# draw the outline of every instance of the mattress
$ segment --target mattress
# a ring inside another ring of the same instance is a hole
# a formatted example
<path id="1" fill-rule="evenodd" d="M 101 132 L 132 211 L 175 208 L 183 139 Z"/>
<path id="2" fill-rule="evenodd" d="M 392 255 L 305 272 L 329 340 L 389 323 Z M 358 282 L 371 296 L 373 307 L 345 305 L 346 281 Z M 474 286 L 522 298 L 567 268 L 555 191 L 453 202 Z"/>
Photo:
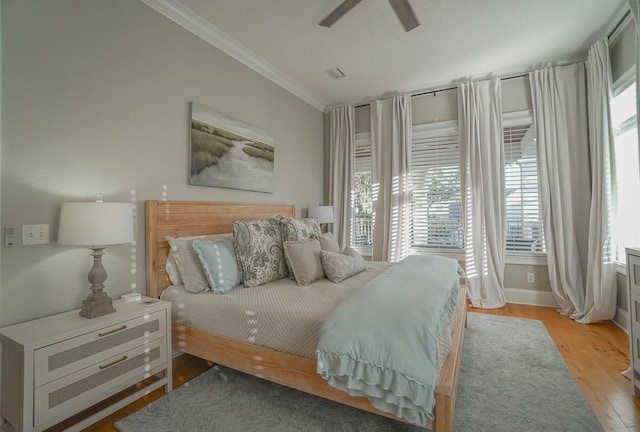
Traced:
<path id="1" fill-rule="evenodd" d="M 183 286 L 170 286 L 163 291 L 161 299 L 172 302 L 172 318 L 173 322 L 249 343 L 309 358 L 314 358 L 318 340 L 318 329 L 329 314 L 350 295 L 364 286 L 367 282 L 393 264 L 383 262 L 367 262 L 367 271 L 355 275 L 336 285 L 327 279 L 316 280 L 308 286 L 298 287 L 296 282 L 287 278 L 252 288 L 236 287 L 227 295 L 214 294 L 210 291 L 196 294 L 187 292 Z"/>
<path id="2" fill-rule="evenodd" d="M 299 287 L 294 280 L 283 279 L 253 288 L 235 287 L 229 294 L 221 295 L 209 291 L 196 294 L 187 292 L 182 285 L 170 286 L 163 291 L 161 299 L 172 302 L 172 318 L 173 322 L 237 340 L 309 358 L 314 358 L 318 343 L 318 331 L 321 324 L 336 307 L 352 294 L 363 287 L 369 281 L 393 264 L 383 262 L 367 262 L 367 271 L 355 275 L 336 285 L 327 279 L 317 280 L 307 286 Z M 440 371 L 452 346 L 452 333 L 455 320 L 452 316 L 448 329 L 437 337 L 437 364 Z"/>

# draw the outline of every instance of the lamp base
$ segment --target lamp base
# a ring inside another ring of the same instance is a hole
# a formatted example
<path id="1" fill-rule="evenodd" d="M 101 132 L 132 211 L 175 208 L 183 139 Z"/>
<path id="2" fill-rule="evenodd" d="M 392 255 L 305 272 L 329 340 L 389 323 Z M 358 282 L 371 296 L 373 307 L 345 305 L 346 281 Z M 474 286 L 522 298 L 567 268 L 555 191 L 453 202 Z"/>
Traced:
<path id="1" fill-rule="evenodd" d="M 116 312 L 116 311 L 112 304 L 112 299 L 107 294 L 100 290 L 101 291 L 93 291 L 82 303 L 82 307 L 79 313 L 80 316 L 90 319 L 96 318 L 105 315 Z"/>

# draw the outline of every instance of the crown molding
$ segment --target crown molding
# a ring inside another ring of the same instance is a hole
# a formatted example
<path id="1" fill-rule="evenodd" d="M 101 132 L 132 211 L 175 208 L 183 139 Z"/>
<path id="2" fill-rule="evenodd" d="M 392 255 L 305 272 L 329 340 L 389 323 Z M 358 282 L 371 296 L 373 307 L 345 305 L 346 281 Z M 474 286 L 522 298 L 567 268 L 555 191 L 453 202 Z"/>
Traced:
<path id="1" fill-rule="evenodd" d="M 244 46 L 176 0 L 140 0 L 140 1 L 210 44 L 271 81 L 320 111 L 324 111 L 327 103 L 306 89 L 300 84 L 254 53 Z"/>

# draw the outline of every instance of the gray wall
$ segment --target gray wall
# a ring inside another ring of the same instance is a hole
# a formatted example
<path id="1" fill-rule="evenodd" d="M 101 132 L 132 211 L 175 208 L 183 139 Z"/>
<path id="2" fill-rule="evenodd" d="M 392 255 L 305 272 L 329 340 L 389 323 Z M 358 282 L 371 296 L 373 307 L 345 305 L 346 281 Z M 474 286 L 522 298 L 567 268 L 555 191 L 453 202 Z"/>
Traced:
<path id="1" fill-rule="evenodd" d="M 636 42 L 635 35 L 635 26 L 633 18 L 629 17 L 626 21 L 625 25 L 617 37 L 610 44 L 610 56 L 612 79 L 615 82 L 622 74 L 635 65 L 636 56 L 635 51 Z"/>
<path id="2" fill-rule="evenodd" d="M 458 108 L 457 89 L 451 89 L 438 92 L 421 95 L 412 97 L 412 124 L 415 125 L 445 121 L 457 120 L 458 116 Z"/>
<path id="3" fill-rule="evenodd" d="M 300 216 L 310 204 L 322 201 L 323 169 L 323 118 L 322 113 L 136 0 L 30 0 L 10 0 L 2 2 L 2 125 L 2 226 L 17 227 L 17 246 L 2 250 L 0 326 L 77 308 L 89 292 L 86 277 L 91 264 L 88 249 L 55 244 L 60 202 L 92 200 L 101 192 L 107 201 L 135 201 L 137 210 L 136 244 L 108 247 L 104 260 L 108 272 L 107 291 L 113 298 L 130 291 L 133 282 L 142 293 L 145 286 L 144 239 L 144 199 L 162 199 L 163 184 L 170 200 L 236 201 L 294 203 Z M 276 150 L 274 194 L 269 194 L 187 185 L 188 101 L 195 101 L 267 131 L 274 137 Z M 52 241 L 49 245 L 21 246 L 20 226 L 31 223 L 50 223 Z"/>

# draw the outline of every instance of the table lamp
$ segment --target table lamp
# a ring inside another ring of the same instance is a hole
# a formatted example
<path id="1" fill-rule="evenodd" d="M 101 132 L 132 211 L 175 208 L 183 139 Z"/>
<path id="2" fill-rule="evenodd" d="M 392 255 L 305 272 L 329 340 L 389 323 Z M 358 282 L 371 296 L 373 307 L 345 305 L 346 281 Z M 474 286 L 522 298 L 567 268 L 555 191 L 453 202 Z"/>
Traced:
<path id="1" fill-rule="evenodd" d="M 89 319 L 115 312 L 111 298 L 103 291 L 104 283 L 107 278 L 107 273 L 102 263 L 102 256 L 107 245 L 123 244 L 133 241 L 133 204 L 126 203 L 100 202 L 70 202 L 62 203 L 58 235 L 58 243 L 64 245 L 88 246 L 94 252 L 90 253 L 94 257 L 93 265 L 88 275 L 88 279 L 91 284 L 91 293 L 83 302 L 79 315 Z"/>
<path id="2" fill-rule="evenodd" d="M 334 214 L 332 206 L 317 206 L 309 208 L 308 213 L 309 217 L 313 217 L 317 218 L 320 225 L 324 225 L 329 224 L 334 222 Z"/>

